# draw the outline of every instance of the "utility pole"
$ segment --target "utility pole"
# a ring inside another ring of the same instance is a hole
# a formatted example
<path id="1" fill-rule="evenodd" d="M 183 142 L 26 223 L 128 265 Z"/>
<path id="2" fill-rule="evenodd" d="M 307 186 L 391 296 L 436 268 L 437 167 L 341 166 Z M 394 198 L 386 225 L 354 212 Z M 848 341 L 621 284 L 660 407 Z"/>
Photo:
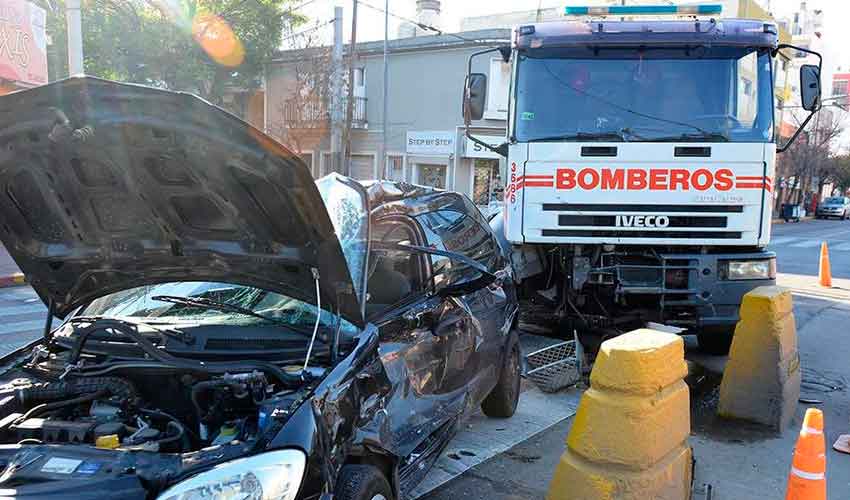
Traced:
<path id="1" fill-rule="evenodd" d="M 331 91 L 330 101 L 331 111 L 331 169 L 336 172 L 341 172 L 344 158 L 343 137 L 344 124 L 343 101 L 343 25 L 342 21 L 343 15 L 343 8 L 337 5 L 334 9 L 334 36 L 332 56 Z"/>
<path id="2" fill-rule="evenodd" d="M 69 76 L 84 74 L 81 23 L 81 0 L 67 0 L 66 5 L 67 37 L 68 63 Z"/>
<path id="3" fill-rule="evenodd" d="M 354 106 L 354 78 L 355 62 L 357 55 L 357 18 L 358 0 L 352 0 L 352 22 L 351 39 L 349 49 L 349 71 L 346 108 L 345 139 L 345 154 L 344 163 L 342 171 L 343 175 L 350 175 L 351 141 L 351 136 Z"/>
<path id="4" fill-rule="evenodd" d="M 383 122 L 382 127 L 381 168 L 382 178 L 388 179 L 390 172 L 388 171 L 387 158 L 388 128 L 389 121 L 388 118 L 388 79 L 389 75 L 388 68 L 388 23 L 389 15 L 388 11 L 389 5 L 389 0 L 385 0 L 385 8 L 383 55 L 383 105 L 382 118 Z"/>

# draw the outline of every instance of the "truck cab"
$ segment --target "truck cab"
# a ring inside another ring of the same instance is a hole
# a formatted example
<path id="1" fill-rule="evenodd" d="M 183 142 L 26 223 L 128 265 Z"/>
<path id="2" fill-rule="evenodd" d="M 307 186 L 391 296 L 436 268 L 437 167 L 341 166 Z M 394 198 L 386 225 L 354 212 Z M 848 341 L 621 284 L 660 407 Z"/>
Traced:
<path id="1" fill-rule="evenodd" d="M 572 334 L 573 329 L 613 334 L 654 321 L 698 335 L 701 345 L 712 352 L 728 350 L 743 294 L 757 286 L 775 284 L 775 254 L 766 250 L 770 238 L 776 153 L 788 145 L 776 145 L 773 60 L 780 47 L 776 26 L 766 21 L 712 18 L 713 8 L 662 6 L 664 11 L 678 10 L 679 19 L 640 19 L 651 7 L 567 8 L 567 14 L 578 14 L 582 18 L 517 26 L 511 47 L 497 48 L 512 68 L 508 133 L 504 144 L 495 149 L 507 157 L 504 209 L 494 221 L 511 245 L 516 274 L 523 291 L 523 319 L 527 326 Z M 464 112 L 468 122 L 477 118 L 480 95 L 486 92 L 486 75 L 469 73 L 465 86 Z M 802 66 L 803 108 L 815 113 L 820 97 L 820 66 Z M 610 16 L 635 14 L 638 19 L 622 20 Z"/>

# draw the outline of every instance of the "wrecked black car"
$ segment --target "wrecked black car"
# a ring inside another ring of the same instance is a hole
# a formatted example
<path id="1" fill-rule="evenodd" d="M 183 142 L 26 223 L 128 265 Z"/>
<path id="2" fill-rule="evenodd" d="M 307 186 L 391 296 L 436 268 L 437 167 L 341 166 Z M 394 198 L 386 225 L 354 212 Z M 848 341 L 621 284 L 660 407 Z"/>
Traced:
<path id="1" fill-rule="evenodd" d="M 307 168 L 293 153 L 233 116 L 191 95 L 79 77 L 0 98 L 0 238 L 50 311 L 42 339 L 0 360 L 0 496 L 25 498 L 294 499 L 403 499 L 427 472 L 464 417 L 480 408 L 491 417 L 512 416 L 519 396 L 519 347 L 514 327 L 517 305 L 506 261 L 482 215 L 465 196 L 399 183 L 360 183 L 335 174 L 314 182 Z"/>

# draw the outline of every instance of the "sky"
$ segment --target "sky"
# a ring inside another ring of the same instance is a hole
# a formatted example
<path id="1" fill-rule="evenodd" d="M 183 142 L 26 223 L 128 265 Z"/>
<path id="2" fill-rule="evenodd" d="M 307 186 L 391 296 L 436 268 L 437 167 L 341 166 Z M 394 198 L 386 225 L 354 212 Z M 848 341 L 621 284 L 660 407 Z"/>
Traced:
<path id="1" fill-rule="evenodd" d="M 508 12 L 594 3 L 580 0 L 442 0 L 442 29 L 450 32 L 459 30 L 461 18 Z M 823 9 L 825 13 L 824 39 L 825 43 L 825 76 L 829 77 L 836 67 L 850 68 L 850 38 L 850 30 L 847 25 L 850 15 L 850 0 L 807 0 L 810 9 Z M 358 11 L 358 41 L 383 40 L 384 30 L 384 14 L 368 7 L 369 5 L 383 9 L 385 0 L 360 0 Z M 305 5 L 298 10 L 315 22 L 320 23 L 333 19 L 333 6 L 343 6 L 344 40 L 350 37 L 352 0 L 316 0 L 301 2 L 293 0 L 298 5 Z M 779 17 L 791 17 L 799 7 L 801 0 L 757 0 L 763 7 L 767 7 Z M 403 17 L 414 18 L 416 0 L 389 0 L 389 12 Z M 401 20 L 390 16 L 389 21 L 390 38 L 394 38 Z M 332 26 L 326 26 L 320 30 L 322 39 L 328 43 L 332 42 Z M 676 3 L 712 3 L 712 0 L 689 0 Z M 659 4 L 671 3 L 667 0 L 658 0 Z"/>

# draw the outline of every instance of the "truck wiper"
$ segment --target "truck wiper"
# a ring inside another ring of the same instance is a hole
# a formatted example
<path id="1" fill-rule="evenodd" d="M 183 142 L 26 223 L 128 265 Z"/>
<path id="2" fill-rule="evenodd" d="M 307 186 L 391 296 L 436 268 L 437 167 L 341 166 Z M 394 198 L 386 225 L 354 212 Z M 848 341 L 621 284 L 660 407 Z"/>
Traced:
<path id="1" fill-rule="evenodd" d="M 166 295 L 157 295 L 150 298 L 154 300 L 166 302 L 226 312 L 231 312 L 255 317 L 272 323 L 283 324 L 278 319 L 261 314 L 247 308 L 206 298 L 196 297 L 189 297 Z"/>
<path id="2" fill-rule="evenodd" d="M 701 132 L 699 133 L 687 133 L 657 137 L 651 137 L 643 140 L 647 142 L 683 142 L 688 141 L 695 142 L 706 141 L 729 142 L 729 137 L 719 132 Z"/>
<path id="3" fill-rule="evenodd" d="M 622 132 L 610 131 L 604 132 L 579 132 L 568 134 L 557 135 L 531 139 L 527 142 L 547 142 L 570 141 L 609 141 L 628 142 L 627 134 Z"/>

